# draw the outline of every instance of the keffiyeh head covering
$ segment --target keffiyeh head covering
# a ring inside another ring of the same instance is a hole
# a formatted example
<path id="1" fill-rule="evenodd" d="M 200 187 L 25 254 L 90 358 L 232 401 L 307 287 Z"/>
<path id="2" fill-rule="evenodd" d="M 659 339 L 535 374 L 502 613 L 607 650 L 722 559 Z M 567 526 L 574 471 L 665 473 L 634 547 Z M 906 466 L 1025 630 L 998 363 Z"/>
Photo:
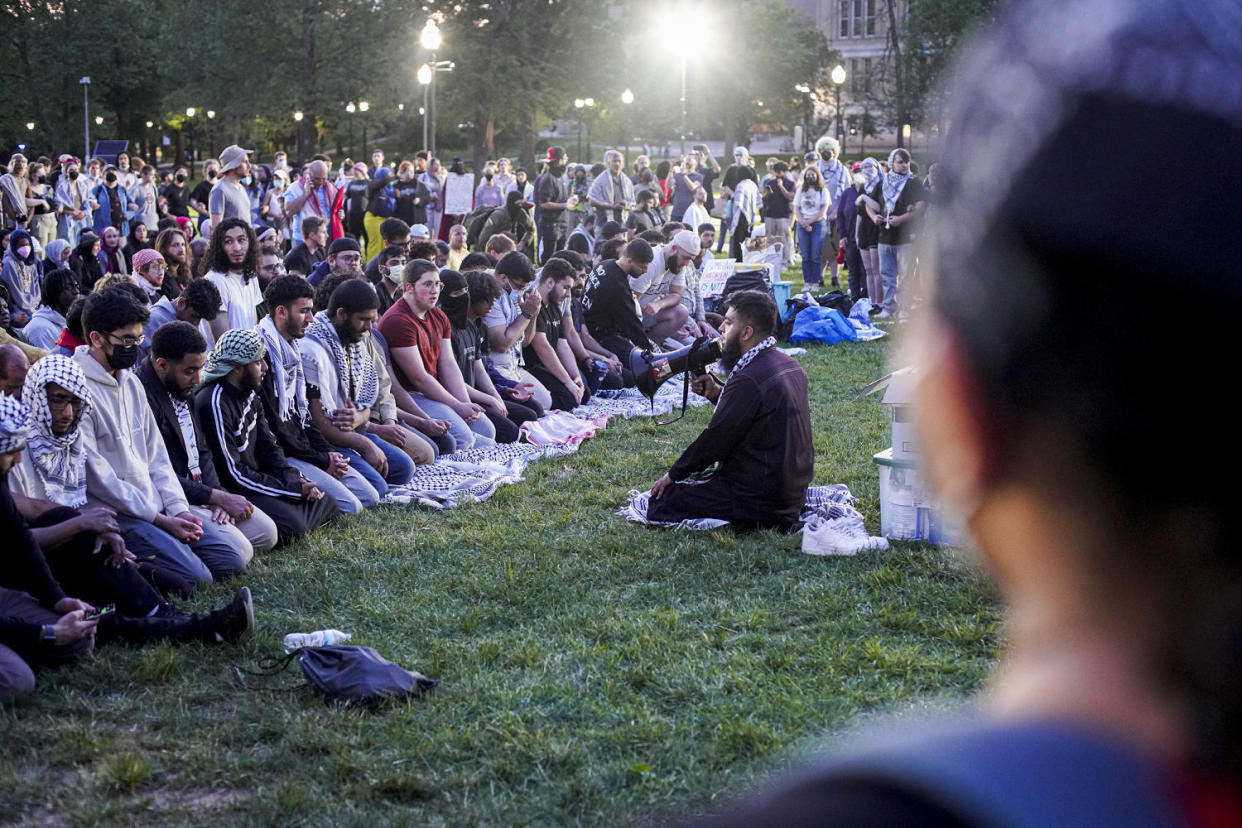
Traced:
<path id="1" fill-rule="evenodd" d="M 27 406 L 20 401 L 7 395 L 0 395 L 0 453 L 5 454 L 18 450 L 26 443 L 29 431 L 30 419 L 30 412 Z"/>
<path id="2" fill-rule="evenodd" d="M 235 368 L 247 365 L 263 358 L 267 352 L 263 338 L 253 330 L 237 329 L 230 329 L 218 340 L 208 359 L 202 375 L 202 384 L 206 384 L 220 380 Z"/>
<path id="3" fill-rule="evenodd" d="M 86 379 L 79 365 L 71 358 L 61 355 L 49 355 L 36 362 L 28 371 L 23 390 L 23 399 L 31 414 L 31 430 L 28 449 L 32 461 L 40 476 L 49 499 L 63 506 L 78 507 L 86 504 L 85 453 L 84 440 L 79 425 L 83 416 L 88 413 L 91 401 Z M 83 402 L 82 410 L 77 413 L 68 430 L 62 435 L 53 434 L 53 414 L 47 398 L 47 386 L 53 383 L 63 388 Z"/>
<path id="4" fill-rule="evenodd" d="M 342 399 L 351 399 L 357 408 L 370 408 L 379 398 L 378 377 L 367 346 L 363 340 L 347 345 L 342 343 L 327 311 L 317 312 L 307 331 L 307 336 L 324 347 L 334 358 Z"/>

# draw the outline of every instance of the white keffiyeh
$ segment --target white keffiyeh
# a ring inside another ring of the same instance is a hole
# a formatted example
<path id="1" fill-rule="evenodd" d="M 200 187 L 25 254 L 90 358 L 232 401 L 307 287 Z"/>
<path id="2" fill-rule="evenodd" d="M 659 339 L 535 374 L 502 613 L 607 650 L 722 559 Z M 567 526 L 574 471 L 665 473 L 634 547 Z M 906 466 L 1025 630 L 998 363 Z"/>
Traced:
<path id="1" fill-rule="evenodd" d="M 750 364 L 751 361 L 762 351 L 775 345 L 776 339 L 770 336 L 748 350 L 738 361 L 730 371 L 725 384 L 735 375 Z"/>
<path id="2" fill-rule="evenodd" d="M 307 425 L 308 409 L 304 372 L 297 340 L 289 342 L 278 331 L 272 316 L 268 315 L 261 320 L 256 329 L 265 341 L 271 364 L 281 420 L 286 422 L 295 417 L 303 428 Z"/>
<path id="3" fill-rule="evenodd" d="M 86 504 L 85 448 L 79 426 L 83 416 L 88 413 L 91 403 L 85 376 L 75 361 L 63 355 L 50 355 L 41 359 L 30 368 L 23 389 L 23 399 L 31 414 L 31 430 L 28 447 L 33 462 L 42 480 L 49 499 L 63 506 L 78 507 Z M 47 386 L 50 382 L 60 386 L 82 401 L 82 406 L 66 433 L 58 436 L 53 433 L 52 424 L 53 416 L 47 399 Z"/>
<path id="4" fill-rule="evenodd" d="M 362 340 L 346 346 L 342 343 L 327 311 L 317 313 L 307 331 L 307 336 L 325 348 L 332 356 L 336 366 L 341 399 L 352 400 L 356 408 L 371 408 L 379 398 L 378 377 L 369 351 Z"/>
<path id="5" fill-rule="evenodd" d="M 894 214 L 896 204 L 907 182 L 915 176 L 910 173 L 901 174 L 891 171 L 894 158 L 899 150 L 894 150 L 889 157 L 889 163 L 890 171 L 884 174 L 882 190 L 886 208 L 886 213 L 890 216 Z"/>
<path id="6" fill-rule="evenodd" d="M 31 416 L 29 408 L 21 401 L 7 395 L 0 395 L 0 453 L 8 454 L 19 449 L 26 444 L 29 432 Z"/>

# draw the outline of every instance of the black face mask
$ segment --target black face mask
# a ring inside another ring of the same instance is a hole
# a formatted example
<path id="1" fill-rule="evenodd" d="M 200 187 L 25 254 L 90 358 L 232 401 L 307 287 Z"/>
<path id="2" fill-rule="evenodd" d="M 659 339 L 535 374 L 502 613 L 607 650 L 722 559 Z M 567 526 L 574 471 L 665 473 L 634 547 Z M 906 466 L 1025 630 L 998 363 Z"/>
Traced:
<path id="1" fill-rule="evenodd" d="M 213 179 L 215 178 L 217 174 L 215 170 L 209 170 L 207 173 L 207 178 L 209 179 Z"/>
<path id="2" fill-rule="evenodd" d="M 76 181 L 80 173 L 76 170 L 71 170 L 68 174 L 69 179 L 72 181 Z"/>
<path id="3" fill-rule="evenodd" d="M 121 370 L 130 368 L 137 362 L 139 351 L 139 347 L 136 343 L 132 345 L 113 345 L 111 353 L 107 357 L 108 365 L 114 370 Z"/>
<path id="4" fill-rule="evenodd" d="M 465 327 L 467 320 L 467 313 L 470 303 L 469 293 L 459 296 L 442 295 L 440 299 L 440 306 L 455 328 Z"/>
<path id="5" fill-rule="evenodd" d="M 822 150 L 819 152 L 820 158 L 824 161 L 832 161 L 832 154 L 830 150 Z"/>
<path id="6" fill-rule="evenodd" d="M 109 184 L 115 184 L 117 180 L 116 174 L 110 172 L 105 175 L 105 181 Z"/>
<path id="7" fill-rule="evenodd" d="M 183 183 L 186 179 L 186 174 L 178 174 L 174 177 L 177 183 Z"/>

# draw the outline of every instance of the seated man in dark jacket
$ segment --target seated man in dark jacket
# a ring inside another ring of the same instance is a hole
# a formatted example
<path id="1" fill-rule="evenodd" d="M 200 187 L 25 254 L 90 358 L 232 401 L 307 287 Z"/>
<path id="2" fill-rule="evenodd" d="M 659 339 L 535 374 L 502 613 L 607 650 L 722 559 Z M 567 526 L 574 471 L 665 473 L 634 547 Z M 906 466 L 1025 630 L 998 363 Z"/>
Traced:
<path id="1" fill-rule="evenodd" d="M 236 493 L 243 493 L 274 520 L 278 528 L 280 543 L 286 543 L 305 534 L 340 514 L 335 501 L 288 464 L 267 423 L 257 393 L 267 369 L 263 358 L 267 352 L 263 338 L 253 330 L 231 329 L 216 343 L 203 372 L 203 384 L 196 393 L 194 406 L 200 422 L 209 423 L 207 438 L 220 477 L 225 486 Z"/>
<path id="2" fill-rule="evenodd" d="M 198 385 L 206 356 L 206 341 L 197 328 L 186 322 L 174 321 L 161 326 L 152 335 L 148 357 L 138 365 L 136 372 L 144 387 L 148 401 L 174 471 L 191 506 L 209 510 L 216 525 L 236 527 L 250 545 L 252 554 L 270 551 L 277 542 L 277 527 L 270 517 L 243 496 L 232 493 L 223 488 L 215 470 L 213 457 L 192 404 L 194 391 Z"/>
<path id="3" fill-rule="evenodd" d="M 729 520 L 735 529 L 790 528 L 798 521 L 813 472 L 813 451 L 806 376 L 798 362 L 774 348 L 777 310 L 771 297 L 759 291 L 739 291 L 731 295 L 722 329 L 724 348 L 720 363 L 729 373 L 723 385 L 709 373 L 695 379 L 692 389 L 717 403 L 709 425 L 653 487 L 647 517 L 653 521 L 678 522 L 695 517 Z M 690 476 L 705 472 L 716 463 L 719 467 L 705 480 L 689 481 Z"/>

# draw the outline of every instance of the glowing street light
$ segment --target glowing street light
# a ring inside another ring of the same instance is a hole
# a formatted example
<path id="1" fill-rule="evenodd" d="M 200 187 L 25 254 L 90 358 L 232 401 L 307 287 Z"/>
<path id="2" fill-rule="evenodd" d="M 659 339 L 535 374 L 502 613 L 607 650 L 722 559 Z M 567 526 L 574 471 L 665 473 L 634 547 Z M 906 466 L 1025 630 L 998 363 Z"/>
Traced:
<path id="1" fill-rule="evenodd" d="M 101 126 L 103 124 L 104 120 L 102 116 L 96 116 L 95 118 L 95 122 L 96 124 Z"/>
<path id="2" fill-rule="evenodd" d="M 627 87 L 621 94 L 621 101 L 625 104 L 632 104 L 634 100 L 634 94 L 632 90 Z"/>
<path id="3" fill-rule="evenodd" d="M 420 33 L 420 43 L 424 49 L 433 52 L 438 51 L 442 44 L 442 36 L 438 26 L 433 19 L 428 19 Z"/>
<path id="4" fill-rule="evenodd" d="M 28 131 L 33 131 L 36 125 L 35 122 L 31 121 L 26 123 L 26 127 Z"/>
<path id="5" fill-rule="evenodd" d="M 214 119 L 216 115 L 215 111 L 213 110 L 207 110 L 206 114 L 209 119 Z"/>
<path id="6" fill-rule="evenodd" d="M 843 114 L 840 101 L 842 88 L 845 83 L 847 76 L 846 71 L 842 65 L 838 64 L 831 71 L 830 77 L 835 89 L 835 103 L 837 115 L 837 127 L 836 131 L 838 140 L 843 143 L 844 139 Z"/>
<path id="7" fill-rule="evenodd" d="M 358 105 L 358 110 L 364 113 L 369 110 L 369 103 L 366 101 L 360 101 Z"/>
<path id="8" fill-rule="evenodd" d="M 301 111 L 296 111 L 293 115 L 294 120 L 298 122 L 302 121 L 304 117 L 304 113 Z"/>
<path id="9" fill-rule="evenodd" d="M 149 120 L 147 121 L 146 122 L 146 126 L 149 130 L 150 129 L 154 127 L 154 122 L 150 120 Z"/>
<path id="10" fill-rule="evenodd" d="M 351 114 L 352 114 L 356 111 L 356 107 L 354 102 L 350 101 L 346 107 L 346 111 Z"/>
<path id="11" fill-rule="evenodd" d="M 185 110 L 186 116 L 192 118 L 196 116 L 197 110 L 193 107 L 189 107 Z"/>

